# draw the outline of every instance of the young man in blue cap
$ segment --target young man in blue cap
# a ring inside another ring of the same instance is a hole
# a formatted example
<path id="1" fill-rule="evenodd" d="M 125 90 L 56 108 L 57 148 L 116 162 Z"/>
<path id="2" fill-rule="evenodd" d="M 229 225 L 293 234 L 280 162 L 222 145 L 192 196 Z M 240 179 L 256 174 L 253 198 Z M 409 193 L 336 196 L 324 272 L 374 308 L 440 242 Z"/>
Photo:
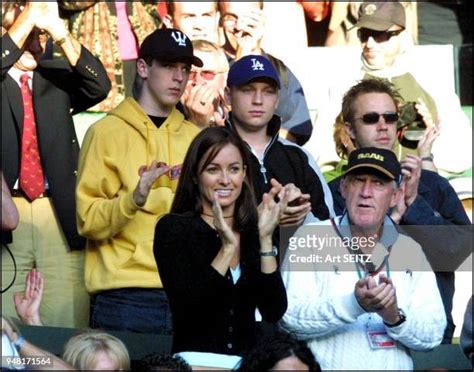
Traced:
<path id="1" fill-rule="evenodd" d="M 229 71 L 226 90 L 226 98 L 232 109 L 226 124 L 238 133 L 247 144 L 251 157 L 253 184 L 258 203 L 264 193 L 268 192 L 273 185 L 280 183 L 283 187 L 291 190 L 290 203 L 282 220 L 282 225 L 300 225 L 311 212 L 313 216 L 319 219 L 327 219 L 332 208 L 332 201 L 326 185 L 322 179 L 320 171 L 313 159 L 298 146 L 280 138 L 278 134 L 281 124 L 281 119 L 274 114 L 279 101 L 280 81 L 279 76 L 273 65 L 266 57 L 259 55 L 248 55 L 233 63 Z"/>
<path id="2" fill-rule="evenodd" d="M 77 219 L 79 233 L 87 238 L 85 273 L 86 288 L 92 296 L 91 327 L 109 330 L 123 330 L 145 333 L 170 333 L 170 319 L 167 301 L 153 256 L 152 247 L 155 223 L 158 217 L 169 212 L 176 188 L 182 163 L 188 146 L 200 129 L 186 119 L 175 107 L 184 91 L 192 64 L 202 67 L 202 61 L 194 56 L 191 42 L 183 32 L 173 29 L 153 31 L 142 43 L 137 62 L 137 73 L 134 86 L 134 98 L 127 98 L 104 118 L 90 127 L 85 137 L 80 154 L 78 181 L 76 195 L 78 208 Z"/>

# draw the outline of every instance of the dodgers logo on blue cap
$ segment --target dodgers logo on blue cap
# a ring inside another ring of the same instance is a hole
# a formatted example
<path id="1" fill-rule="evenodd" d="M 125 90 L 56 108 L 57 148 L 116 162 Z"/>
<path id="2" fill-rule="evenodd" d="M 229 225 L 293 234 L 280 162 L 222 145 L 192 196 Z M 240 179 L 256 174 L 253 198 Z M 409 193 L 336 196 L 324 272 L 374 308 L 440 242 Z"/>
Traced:
<path id="1" fill-rule="evenodd" d="M 271 62 L 266 57 L 259 55 L 248 55 L 233 63 L 229 71 L 227 81 L 227 86 L 240 86 L 246 84 L 252 80 L 259 78 L 267 78 L 274 81 L 278 88 L 280 88 L 280 81 L 278 73 Z"/>

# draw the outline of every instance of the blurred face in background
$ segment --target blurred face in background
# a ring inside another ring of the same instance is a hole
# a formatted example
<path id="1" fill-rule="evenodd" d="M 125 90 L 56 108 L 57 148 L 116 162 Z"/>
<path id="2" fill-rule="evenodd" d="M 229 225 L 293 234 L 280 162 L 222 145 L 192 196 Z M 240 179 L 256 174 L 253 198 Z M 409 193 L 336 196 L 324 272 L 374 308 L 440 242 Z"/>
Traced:
<path id="1" fill-rule="evenodd" d="M 194 86 L 199 85 L 212 85 L 217 91 L 225 89 L 227 74 L 229 67 L 225 55 L 222 55 L 216 51 L 207 51 L 195 50 L 193 53 L 203 61 L 203 67 L 197 67 L 193 65 L 189 76 L 188 85 Z"/>
<path id="2" fill-rule="evenodd" d="M 216 3 L 212 1 L 208 2 L 188 1 L 184 2 L 174 2 L 174 13 L 167 17 L 171 27 L 177 28 L 184 32 L 191 40 L 206 40 L 218 44 L 219 40 L 218 25 L 219 17 Z"/>
<path id="3" fill-rule="evenodd" d="M 389 67 L 393 65 L 397 58 L 402 52 L 402 44 L 403 30 L 399 25 L 394 25 L 386 31 L 377 31 L 365 28 L 359 28 L 358 33 L 359 39 L 363 48 L 362 52 L 362 56 L 369 66 L 375 69 L 381 69 Z"/>
<path id="4" fill-rule="evenodd" d="M 219 5 L 221 13 L 221 24 L 223 28 L 226 41 L 231 45 L 234 50 L 237 50 L 238 44 L 238 40 L 246 35 L 244 29 L 249 24 L 249 20 L 252 16 L 252 12 L 261 12 L 261 6 L 260 2 L 244 2 L 233 1 L 229 2 L 219 2 Z"/>

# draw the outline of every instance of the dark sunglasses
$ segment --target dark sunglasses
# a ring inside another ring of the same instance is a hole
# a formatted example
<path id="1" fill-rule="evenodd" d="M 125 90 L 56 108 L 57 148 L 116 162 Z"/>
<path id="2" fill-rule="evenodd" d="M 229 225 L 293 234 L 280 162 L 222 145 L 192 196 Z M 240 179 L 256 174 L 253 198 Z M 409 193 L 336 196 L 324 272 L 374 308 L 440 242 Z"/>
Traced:
<path id="1" fill-rule="evenodd" d="M 380 116 L 382 116 L 387 124 L 392 124 L 398 122 L 399 118 L 399 117 L 398 113 L 394 112 L 388 112 L 381 114 L 375 112 L 371 112 L 365 114 L 358 118 L 353 119 L 356 120 L 362 120 L 364 124 L 375 124 L 379 122 Z"/>
<path id="2" fill-rule="evenodd" d="M 385 42 L 389 40 L 394 36 L 396 36 L 400 34 L 403 30 L 386 31 L 378 31 L 370 29 L 365 28 L 361 28 L 357 30 L 357 34 L 359 39 L 363 43 L 367 42 L 370 37 L 371 37 L 378 43 L 380 43 Z"/>

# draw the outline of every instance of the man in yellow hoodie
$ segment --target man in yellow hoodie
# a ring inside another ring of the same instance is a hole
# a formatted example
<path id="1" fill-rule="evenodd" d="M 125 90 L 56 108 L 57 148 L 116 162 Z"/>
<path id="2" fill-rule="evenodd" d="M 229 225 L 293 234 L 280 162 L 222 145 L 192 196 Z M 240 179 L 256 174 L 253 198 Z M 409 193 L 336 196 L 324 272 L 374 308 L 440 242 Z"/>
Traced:
<path id="1" fill-rule="evenodd" d="M 181 168 L 187 148 L 200 129 L 186 119 L 175 107 L 184 91 L 192 64 L 202 68 L 202 61 L 194 55 L 192 44 L 184 33 L 175 29 L 153 31 L 141 44 L 133 93 L 135 98 L 127 98 L 104 118 L 91 126 L 86 134 L 80 154 L 78 180 L 76 192 L 78 232 L 87 238 L 85 273 L 86 288 L 91 295 L 91 327 L 112 330 L 123 330 L 145 333 L 169 333 L 171 326 L 167 300 L 158 273 L 152 251 L 154 228 L 158 218 L 170 210 Z"/>

